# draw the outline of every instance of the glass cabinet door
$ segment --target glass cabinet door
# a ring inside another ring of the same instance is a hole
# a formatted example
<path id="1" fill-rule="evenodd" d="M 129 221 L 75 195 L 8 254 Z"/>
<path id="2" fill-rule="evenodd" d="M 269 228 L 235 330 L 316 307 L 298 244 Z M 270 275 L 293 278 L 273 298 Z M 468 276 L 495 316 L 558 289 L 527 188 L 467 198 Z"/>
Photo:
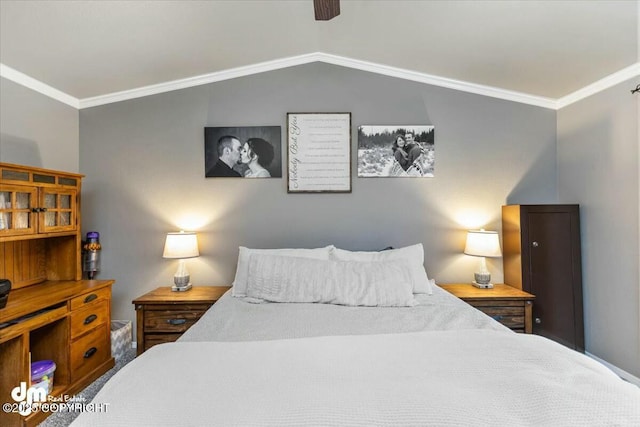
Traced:
<path id="1" fill-rule="evenodd" d="M 37 203 L 37 187 L 2 185 L 0 188 L 0 236 L 5 236 L 31 234 L 36 233 L 36 225 L 34 208 Z"/>
<path id="2" fill-rule="evenodd" d="M 53 188 L 43 188 L 41 194 L 40 209 L 39 232 L 51 232 L 72 230 L 76 229 L 76 190 L 61 190 Z"/>

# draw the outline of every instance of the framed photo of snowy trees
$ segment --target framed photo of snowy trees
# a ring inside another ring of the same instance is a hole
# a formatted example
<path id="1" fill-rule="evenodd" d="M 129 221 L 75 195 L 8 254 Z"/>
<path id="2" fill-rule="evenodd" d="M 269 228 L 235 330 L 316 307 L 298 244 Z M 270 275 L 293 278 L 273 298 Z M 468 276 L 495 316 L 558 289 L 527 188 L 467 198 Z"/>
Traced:
<path id="1" fill-rule="evenodd" d="M 307 193 L 328 192 L 351 193 L 351 113 L 287 113 L 287 145 L 288 193 Z"/>
<path id="2" fill-rule="evenodd" d="M 358 127 L 358 177 L 434 177 L 435 151 L 435 145 L 434 126 L 428 125 L 364 125 Z"/>

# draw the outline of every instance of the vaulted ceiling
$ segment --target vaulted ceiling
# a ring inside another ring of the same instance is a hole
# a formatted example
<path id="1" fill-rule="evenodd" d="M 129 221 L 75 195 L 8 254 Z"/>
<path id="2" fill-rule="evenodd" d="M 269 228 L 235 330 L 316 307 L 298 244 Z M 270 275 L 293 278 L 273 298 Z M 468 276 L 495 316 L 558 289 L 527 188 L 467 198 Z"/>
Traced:
<path id="1" fill-rule="evenodd" d="M 402 1 L 341 0 L 341 14 L 330 21 L 315 21 L 312 0 L 176 1 L 2 1 L 0 5 L 0 63 L 78 99 L 88 98 L 310 53 L 318 52 L 415 72 L 549 98 L 559 98 L 640 61 L 639 29 L 640 1 Z"/>

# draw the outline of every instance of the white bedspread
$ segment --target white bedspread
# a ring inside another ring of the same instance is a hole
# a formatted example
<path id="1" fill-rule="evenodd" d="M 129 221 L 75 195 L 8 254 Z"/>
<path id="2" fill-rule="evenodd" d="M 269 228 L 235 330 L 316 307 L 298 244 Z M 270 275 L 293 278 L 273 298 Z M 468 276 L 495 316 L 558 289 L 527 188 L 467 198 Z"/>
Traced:
<path id="1" fill-rule="evenodd" d="M 337 335 L 351 335 L 378 334 L 435 330 L 474 329 L 480 328 L 509 331 L 509 329 L 437 286 L 433 286 L 433 295 L 418 294 L 414 296 L 420 305 L 412 307 L 347 307 L 328 304 L 288 304 L 274 303 L 252 304 L 231 296 L 231 292 L 227 292 L 208 312 L 181 337 L 180 341 L 245 341 Z"/>
<path id="2" fill-rule="evenodd" d="M 640 426 L 640 389 L 619 379 L 605 367 L 583 355 L 541 337 L 499 330 L 468 330 L 322 337 L 246 342 L 179 342 L 155 346 L 126 366 L 104 386 L 93 402 L 109 404 L 107 413 L 82 413 L 73 426 L 476 426 Z"/>

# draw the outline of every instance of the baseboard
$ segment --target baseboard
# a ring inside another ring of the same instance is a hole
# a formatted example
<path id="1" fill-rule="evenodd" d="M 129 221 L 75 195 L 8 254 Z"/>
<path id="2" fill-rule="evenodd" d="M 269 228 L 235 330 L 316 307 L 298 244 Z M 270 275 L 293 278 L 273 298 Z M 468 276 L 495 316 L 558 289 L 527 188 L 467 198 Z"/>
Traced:
<path id="1" fill-rule="evenodd" d="M 599 358 L 591 353 L 585 352 L 585 356 L 586 355 L 595 360 L 601 363 L 610 369 L 620 377 L 625 380 L 640 387 L 640 378 L 637 377 L 621 369 L 616 366 L 609 363 L 604 360 Z"/>

